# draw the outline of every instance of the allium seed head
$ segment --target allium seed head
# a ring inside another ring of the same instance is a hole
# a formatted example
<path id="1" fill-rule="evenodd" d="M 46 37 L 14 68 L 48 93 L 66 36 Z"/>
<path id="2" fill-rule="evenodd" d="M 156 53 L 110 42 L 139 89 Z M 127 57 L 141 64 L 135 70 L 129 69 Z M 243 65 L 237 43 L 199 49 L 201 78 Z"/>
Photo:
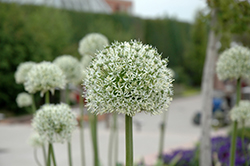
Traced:
<path id="1" fill-rule="evenodd" d="M 30 145 L 35 148 L 38 148 L 43 146 L 45 142 L 38 133 L 34 133 L 30 136 L 29 143 Z"/>
<path id="2" fill-rule="evenodd" d="M 171 73 L 167 66 L 167 60 L 161 60 L 161 56 L 156 49 L 139 41 L 132 41 L 130 42 L 115 42 L 98 53 L 96 58 L 92 62 L 86 72 L 86 78 L 84 83 L 87 90 L 86 94 L 88 102 L 87 106 L 92 113 L 97 114 L 110 113 L 115 112 L 125 114 L 129 116 L 134 116 L 135 114 L 143 111 L 154 115 L 161 113 L 163 109 L 167 108 L 172 100 L 171 96 L 173 95 L 172 86 L 173 79 Z"/>
<path id="3" fill-rule="evenodd" d="M 16 100 L 18 107 L 22 108 L 23 107 L 31 106 L 32 104 L 32 96 L 31 98 L 30 94 L 23 92 L 21 93 L 19 93 L 16 99 Z"/>
<path id="4" fill-rule="evenodd" d="M 90 56 L 94 57 L 98 50 L 102 50 L 103 48 L 109 44 L 107 37 L 99 33 L 89 33 L 81 39 L 79 43 L 79 47 L 78 50 L 81 55 L 84 56 L 87 54 L 88 55 L 92 55 Z"/>
<path id="5" fill-rule="evenodd" d="M 30 70 L 35 64 L 34 62 L 25 62 L 20 64 L 18 65 L 20 66 L 18 66 L 14 76 L 15 78 L 16 83 L 21 84 L 25 82 L 25 77 L 26 79 L 27 74 Z"/>
<path id="6" fill-rule="evenodd" d="M 41 107 L 37 112 L 32 122 L 32 125 L 35 131 L 38 132 L 42 139 L 43 139 L 51 143 L 59 142 L 62 143 L 66 141 L 70 141 L 73 130 L 76 128 L 77 123 L 76 118 L 69 106 L 66 104 L 63 103 L 55 105 L 53 104 L 48 104 Z"/>
<path id="7" fill-rule="evenodd" d="M 56 65 L 50 62 L 41 62 L 41 63 L 34 65 L 30 71 L 28 72 L 25 83 L 24 82 L 25 90 L 28 91 L 30 93 L 35 93 L 39 91 L 40 91 L 41 95 L 43 96 L 44 93 L 50 90 L 52 93 L 53 95 L 55 88 L 65 89 L 64 88 L 66 84 L 66 78 L 62 70 Z"/>
<path id="8" fill-rule="evenodd" d="M 66 77 L 67 83 L 71 83 L 76 84 L 80 83 L 82 79 L 81 75 L 79 74 L 82 70 L 82 68 L 79 61 L 74 57 L 70 55 L 63 55 L 61 56 L 56 58 L 53 63 L 59 66 L 60 68 L 64 73 Z"/>
<path id="9" fill-rule="evenodd" d="M 250 101 L 244 100 L 242 100 L 240 101 L 238 106 L 234 106 L 230 112 L 230 116 L 233 121 L 237 121 L 239 122 L 245 119 L 249 119 L 250 117 Z"/>
<path id="10" fill-rule="evenodd" d="M 218 77 L 220 80 L 233 79 L 237 79 L 242 77 L 245 78 L 249 79 L 250 77 L 250 51 L 248 48 L 240 46 L 236 46 L 226 50 L 221 54 L 217 62 L 216 66 L 216 70 Z"/>

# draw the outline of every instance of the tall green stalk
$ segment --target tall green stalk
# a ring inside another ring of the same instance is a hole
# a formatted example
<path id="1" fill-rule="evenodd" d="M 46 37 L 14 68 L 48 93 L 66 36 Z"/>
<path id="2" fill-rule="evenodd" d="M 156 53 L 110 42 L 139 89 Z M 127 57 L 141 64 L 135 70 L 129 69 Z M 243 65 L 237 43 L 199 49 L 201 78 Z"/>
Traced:
<path id="1" fill-rule="evenodd" d="M 131 117 L 127 115 L 125 115 L 125 131 L 126 139 L 125 137 L 126 141 L 126 166 L 133 166 L 133 130 L 132 117 Z"/>
<path id="2" fill-rule="evenodd" d="M 68 154 L 69 166 L 72 166 L 72 157 L 71 144 L 69 140 L 67 144 Z M 66 102 L 69 106 L 70 105 L 69 94 L 69 84 L 67 84 L 66 87 Z"/>
<path id="3" fill-rule="evenodd" d="M 45 94 L 45 103 L 48 104 L 50 103 L 50 99 L 49 92 L 48 90 Z"/>
<path id="4" fill-rule="evenodd" d="M 242 122 L 242 133 L 241 137 L 242 147 L 244 157 L 247 158 L 247 151 L 243 150 L 245 149 L 245 140 L 244 142 L 245 138 L 245 119 L 243 119 Z M 248 166 L 249 164 L 248 165 L 248 160 L 247 160 L 245 165 Z"/>
<path id="5" fill-rule="evenodd" d="M 92 141 L 93 145 L 94 159 L 94 166 L 99 166 L 99 157 L 98 150 L 97 135 L 97 116 L 90 113 L 91 114 L 89 114 L 91 118 L 90 117 L 91 129 Z"/>
<path id="6" fill-rule="evenodd" d="M 118 128 L 117 121 L 117 116 L 118 116 L 116 113 L 116 117 L 115 124 L 116 124 L 115 129 L 115 138 L 114 145 L 115 143 L 114 150 L 114 160 L 115 166 L 118 164 L 118 150 L 119 136 Z"/>
<path id="7" fill-rule="evenodd" d="M 51 155 L 53 163 L 54 166 L 56 166 L 56 162 L 54 152 L 53 145 L 50 143 L 49 145 L 51 149 Z"/>
<path id="8" fill-rule="evenodd" d="M 30 94 L 32 99 L 32 109 L 33 115 L 36 111 L 36 107 L 34 98 L 34 94 Z"/>
<path id="9" fill-rule="evenodd" d="M 72 166 L 72 158 L 71 145 L 70 141 L 68 141 L 68 147 L 67 145 L 68 149 L 68 154 L 69 162 L 69 166 Z"/>
<path id="10" fill-rule="evenodd" d="M 237 121 L 234 121 L 233 124 L 233 131 L 231 140 L 230 155 L 230 166 L 234 166 L 235 164 L 235 159 L 236 145 L 237 129 L 237 125 L 238 125 Z M 236 100 L 236 105 L 239 105 L 239 102 L 241 98 L 241 81 L 240 79 L 241 78 L 237 79 L 237 90 L 236 95 L 237 93 Z"/>
<path id="11" fill-rule="evenodd" d="M 46 155 L 46 151 L 44 143 L 43 143 L 42 147 L 43 155 L 45 164 L 46 166 L 47 160 Z"/>
<path id="12" fill-rule="evenodd" d="M 50 148 L 51 143 L 49 143 L 48 147 L 48 151 L 47 162 L 46 166 L 51 166 L 51 152 L 52 154 L 51 150 L 51 146 Z"/>
<path id="13" fill-rule="evenodd" d="M 113 113 L 112 115 L 113 119 L 112 125 L 110 133 L 109 147 L 108 152 L 108 165 L 111 166 L 113 165 L 116 166 L 117 161 L 117 157 L 118 149 L 117 151 L 118 144 L 117 146 L 118 140 L 117 123 L 117 113 Z M 114 161 L 113 159 L 114 156 Z"/>
<path id="14" fill-rule="evenodd" d="M 79 102 L 80 108 L 80 120 L 79 118 L 80 124 L 80 143 L 81 149 L 80 147 L 81 151 L 81 154 L 82 166 L 85 166 L 85 159 L 84 144 L 84 129 L 83 131 L 84 127 L 84 123 L 83 119 L 84 113 L 84 107 L 83 98 L 81 94 L 80 96 Z"/>
<path id="15" fill-rule="evenodd" d="M 34 148 L 34 157 L 36 162 L 38 166 L 42 166 L 42 165 L 39 161 L 37 155 L 37 150 L 38 149 Z"/>
<path id="16" fill-rule="evenodd" d="M 163 113 L 163 117 L 162 122 L 160 128 L 160 137 L 159 146 L 158 159 L 161 160 L 162 160 L 163 153 L 164 141 L 165 132 L 166 128 L 166 123 L 167 113 L 165 110 Z"/>
<path id="17" fill-rule="evenodd" d="M 48 149 L 48 155 L 47 153 L 48 157 L 46 159 L 46 150 L 44 144 L 43 146 L 43 152 L 45 163 L 47 162 L 47 165 L 50 166 L 51 162 L 50 157 L 50 149 Z M 46 104 L 50 104 L 50 95 L 48 90 L 45 94 L 45 102 Z"/>

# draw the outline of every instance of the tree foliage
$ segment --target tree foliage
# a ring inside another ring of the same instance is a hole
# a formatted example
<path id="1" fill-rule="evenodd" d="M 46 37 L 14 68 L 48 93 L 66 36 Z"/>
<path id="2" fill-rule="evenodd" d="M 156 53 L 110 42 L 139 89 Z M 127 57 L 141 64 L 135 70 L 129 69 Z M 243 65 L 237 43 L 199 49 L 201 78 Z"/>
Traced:
<path id="1" fill-rule="evenodd" d="M 190 42 L 187 43 L 186 48 L 187 46 L 184 56 L 185 65 L 185 69 L 190 79 L 189 78 L 189 83 L 194 86 L 199 86 L 201 85 L 201 81 L 203 69 L 204 62 L 206 54 L 207 41 L 208 39 L 207 37 L 208 33 L 207 24 L 207 20 L 204 14 L 200 11 L 196 14 L 196 15 L 194 24 L 192 25 L 191 32 L 191 37 Z"/>
<path id="2" fill-rule="evenodd" d="M 187 80 L 185 71 L 183 67 L 185 62 L 184 60 L 185 44 L 190 38 L 190 24 L 171 19 L 146 20 L 122 14 L 99 14 L 79 12 L 56 9 L 40 6 L 22 5 L 7 3 L 0 3 L 0 61 L 0 71 L 1 79 L 0 86 L 1 90 L 0 95 L 0 101 L 1 109 L 11 110 L 17 112 L 17 106 L 15 102 L 16 95 L 24 90 L 22 85 L 17 85 L 14 80 L 14 73 L 17 67 L 21 62 L 30 61 L 40 62 L 44 60 L 51 61 L 55 59 L 58 55 L 69 54 L 81 59 L 78 50 L 78 44 L 81 38 L 87 34 L 93 32 L 98 32 L 104 34 L 108 38 L 110 42 L 117 41 L 122 41 L 134 39 L 140 40 L 157 48 L 164 58 L 169 57 L 169 66 L 175 70 L 178 77 L 177 81 L 183 81 Z"/>

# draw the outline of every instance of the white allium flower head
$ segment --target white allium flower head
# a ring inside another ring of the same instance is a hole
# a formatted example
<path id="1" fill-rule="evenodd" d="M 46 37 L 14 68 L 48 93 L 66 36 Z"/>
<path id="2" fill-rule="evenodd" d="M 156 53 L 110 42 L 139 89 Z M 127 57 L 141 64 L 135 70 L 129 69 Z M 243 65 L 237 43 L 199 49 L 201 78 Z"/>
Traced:
<path id="1" fill-rule="evenodd" d="M 87 68 L 92 60 L 93 59 L 90 55 L 86 55 L 82 57 L 81 60 L 81 64 L 83 68 Z"/>
<path id="2" fill-rule="evenodd" d="M 31 106 L 32 104 L 32 96 L 31 98 L 30 94 L 23 92 L 21 93 L 19 93 L 16 99 L 16 100 L 18 107 L 21 107 L 19 108 L 24 107 Z"/>
<path id="3" fill-rule="evenodd" d="M 40 135 L 42 139 L 46 140 L 48 142 L 53 143 L 58 142 L 62 143 L 66 141 L 70 141 L 73 130 L 75 129 L 77 124 L 76 117 L 72 112 L 71 108 L 66 104 L 62 103 L 57 105 L 51 104 L 43 105 L 37 112 L 32 122 L 32 125 L 35 131 Z"/>
<path id="4" fill-rule="evenodd" d="M 250 117 L 250 101 L 246 100 L 242 100 L 240 101 L 238 106 L 234 106 L 230 112 L 230 116 L 233 121 L 238 121 L 238 122 L 245 119 L 249 119 Z"/>
<path id="5" fill-rule="evenodd" d="M 94 57 L 98 50 L 102 50 L 103 48 L 109 44 L 107 37 L 102 34 L 98 33 L 89 33 L 81 39 L 79 43 L 78 52 L 83 56 L 85 56 L 85 54 L 92 55 L 90 56 Z"/>
<path id="6" fill-rule="evenodd" d="M 30 136 L 29 141 L 29 143 L 32 147 L 37 148 L 42 147 L 43 146 L 45 142 L 42 138 L 38 133 L 34 133 Z"/>
<path id="7" fill-rule="evenodd" d="M 38 91 L 40 91 L 41 95 L 43 96 L 44 93 L 50 90 L 53 95 L 55 88 L 57 88 L 64 89 L 64 88 L 66 84 L 66 79 L 65 75 L 61 69 L 56 65 L 50 62 L 43 61 L 45 62 L 42 62 L 33 66 L 31 70 L 28 72 L 25 83 L 24 82 L 25 90 L 28 91 L 30 93 L 35 93 Z"/>
<path id="8" fill-rule="evenodd" d="M 25 82 L 25 77 L 26 79 L 27 74 L 30 70 L 35 64 L 35 62 L 24 62 L 20 64 L 18 65 L 20 66 L 18 66 L 16 71 L 14 75 L 16 83 L 21 84 Z"/>
<path id="9" fill-rule="evenodd" d="M 167 69 L 169 70 L 171 77 L 175 78 L 173 77 L 175 77 L 175 73 L 173 69 L 169 68 Z"/>
<path id="10" fill-rule="evenodd" d="M 56 58 L 53 63 L 59 66 L 64 73 L 66 77 L 67 83 L 71 83 L 76 84 L 80 83 L 82 79 L 81 75 L 78 73 L 81 73 L 82 69 L 80 62 L 74 57 L 70 55 L 63 55 Z"/>
<path id="11" fill-rule="evenodd" d="M 233 47 L 226 50 L 221 54 L 217 62 L 216 67 L 216 71 L 219 79 L 222 80 L 230 79 L 247 78 L 249 79 L 250 77 L 250 49 L 247 48 L 242 46 L 235 46 L 237 47 Z"/>
<path id="12" fill-rule="evenodd" d="M 172 86 L 173 80 L 170 71 L 167 67 L 167 60 L 161 60 L 161 56 L 156 49 L 148 45 L 144 45 L 141 41 L 136 41 L 124 42 L 115 42 L 98 53 L 96 59 L 93 60 L 89 68 L 87 68 L 86 78 L 84 83 L 87 90 L 86 94 L 88 102 L 87 105 L 90 111 L 95 114 L 111 113 L 114 112 L 125 114 L 129 116 L 134 116 L 135 114 L 143 111 L 152 115 L 161 113 L 163 109 L 167 108 L 172 100 L 171 96 L 173 95 Z"/>
<path id="13" fill-rule="evenodd" d="M 81 58 L 82 73 L 82 79 L 86 79 L 86 69 L 90 64 L 90 63 L 93 59 L 90 55 L 86 55 Z"/>

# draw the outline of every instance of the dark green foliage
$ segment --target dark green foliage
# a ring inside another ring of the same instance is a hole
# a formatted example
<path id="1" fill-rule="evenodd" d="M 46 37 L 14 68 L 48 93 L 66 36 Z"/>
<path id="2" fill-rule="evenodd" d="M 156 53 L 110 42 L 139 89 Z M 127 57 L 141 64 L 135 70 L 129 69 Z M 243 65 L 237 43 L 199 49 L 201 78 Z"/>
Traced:
<path id="1" fill-rule="evenodd" d="M 203 68 L 204 63 L 206 55 L 207 40 L 207 36 L 208 32 L 206 25 L 206 19 L 202 12 L 198 12 L 196 16 L 194 24 L 192 26 L 191 35 L 191 39 L 189 43 L 187 43 L 186 48 L 184 59 L 185 61 L 185 70 L 187 73 L 190 79 L 189 78 L 189 83 L 193 86 L 200 86 L 202 78 Z"/>
<path id="2" fill-rule="evenodd" d="M 66 15 L 59 11 L 54 9 L 39 7 L 21 6 L 14 4 L 10 4 L 0 3 L 0 60 L 0 74 L 1 78 L 0 85 L 1 92 L 0 93 L 0 103 L 1 109 L 5 109 L 15 111 L 17 112 L 17 106 L 15 100 L 18 93 L 24 91 L 23 85 L 16 85 L 14 78 L 14 73 L 17 67 L 21 62 L 30 61 L 39 62 L 45 60 L 53 60 L 57 56 L 63 53 L 63 48 L 69 45 L 70 39 L 71 38 L 69 32 L 71 28 L 64 23 L 68 21 Z"/>
<path id="3" fill-rule="evenodd" d="M 178 76 L 177 82 L 186 82 L 187 76 L 184 68 L 185 60 L 184 62 L 185 43 L 189 41 L 190 37 L 190 24 L 177 21 L 173 19 L 145 20 L 139 18 L 121 14 L 98 14 L 78 12 L 57 9 L 39 6 L 24 5 L 20 5 L 8 3 L 0 3 L 0 74 L 1 78 L 0 85 L 1 90 L 0 95 L 0 102 L 1 110 L 9 110 L 15 113 L 19 110 L 15 101 L 17 94 L 24 91 L 23 85 L 16 85 L 14 78 L 14 74 L 18 65 L 23 62 L 28 61 L 40 62 L 44 60 L 51 61 L 56 57 L 63 54 L 69 54 L 74 56 L 80 58 L 78 51 L 78 41 L 87 34 L 93 32 L 98 32 L 107 36 L 110 42 L 117 41 L 122 41 L 134 39 L 140 40 L 144 43 L 150 44 L 157 48 L 162 54 L 163 58 L 169 57 L 169 67 L 173 68 Z M 39 99 L 39 94 L 37 93 L 35 98 Z M 41 103 L 44 101 L 35 101 Z"/>
<path id="4" fill-rule="evenodd" d="M 171 67 L 178 66 L 182 66 L 184 62 L 183 60 L 185 44 L 190 38 L 190 24 L 186 23 L 179 22 L 175 20 L 167 19 L 159 19 L 157 20 L 148 20 L 146 21 L 145 34 L 145 41 L 150 44 L 157 47 L 158 51 L 162 53 L 162 57 L 165 58 L 169 57 L 169 66 Z"/>

